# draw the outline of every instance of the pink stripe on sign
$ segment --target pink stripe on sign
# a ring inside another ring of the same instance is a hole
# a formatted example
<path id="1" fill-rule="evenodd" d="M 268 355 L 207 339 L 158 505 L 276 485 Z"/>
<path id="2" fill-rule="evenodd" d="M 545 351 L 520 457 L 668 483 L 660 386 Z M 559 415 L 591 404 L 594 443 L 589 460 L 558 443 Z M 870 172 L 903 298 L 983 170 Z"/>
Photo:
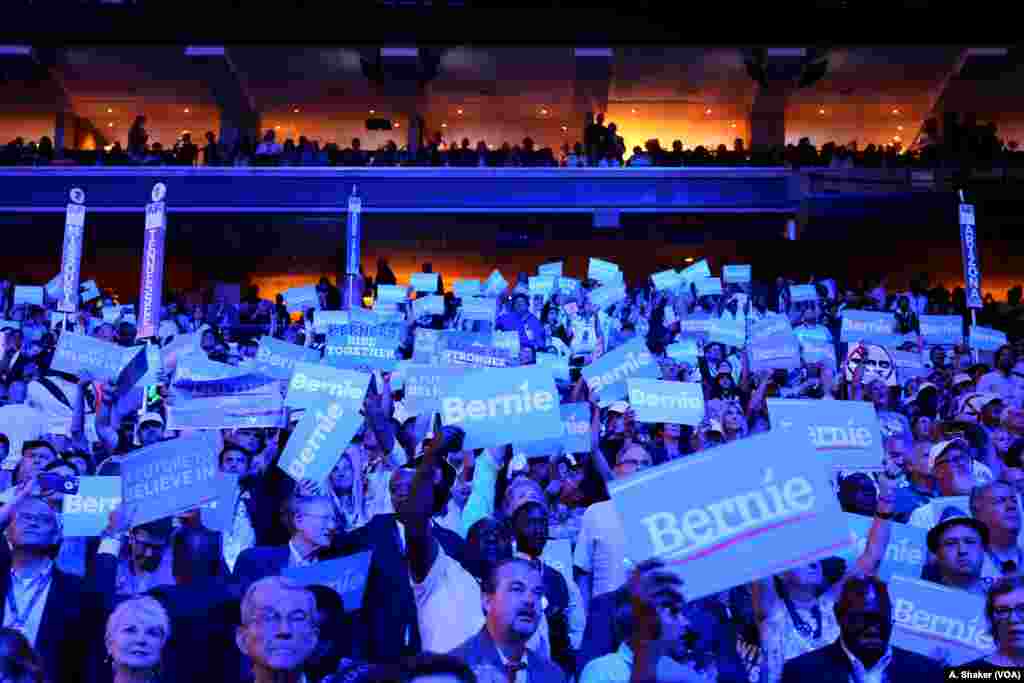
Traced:
<path id="1" fill-rule="evenodd" d="M 820 557 L 825 553 L 844 548 L 853 544 L 852 540 L 844 541 L 816 550 L 784 563 L 777 564 L 769 569 L 776 574 L 777 570 L 781 570 L 805 564 L 810 561 L 810 558 L 815 558 Z"/>
<path id="2" fill-rule="evenodd" d="M 817 513 L 805 513 L 800 515 L 769 525 L 745 532 L 721 543 L 711 546 L 689 556 L 669 561 L 668 565 L 679 565 L 708 556 L 746 540 L 788 525 L 812 519 L 817 516 Z"/>
<path id="3" fill-rule="evenodd" d="M 979 655 L 984 653 L 985 650 L 977 648 L 957 639 L 925 631 L 917 631 L 910 627 L 898 623 L 894 624 L 894 629 L 899 629 L 909 635 L 950 644 L 975 650 Z"/>

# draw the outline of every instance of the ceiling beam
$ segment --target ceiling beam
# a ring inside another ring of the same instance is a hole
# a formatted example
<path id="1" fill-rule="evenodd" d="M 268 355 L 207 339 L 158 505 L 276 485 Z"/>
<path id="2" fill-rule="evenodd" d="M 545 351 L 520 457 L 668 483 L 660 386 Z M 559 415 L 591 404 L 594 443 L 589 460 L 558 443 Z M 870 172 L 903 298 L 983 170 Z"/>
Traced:
<path id="1" fill-rule="evenodd" d="M 254 115 L 258 112 L 257 104 L 246 83 L 244 76 L 231 57 L 229 49 L 222 45 L 200 46 L 193 45 L 185 48 L 185 56 L 189 58 L 198 69 L 201 80 L 206 85 L 222 112 L 233 114 Z"/>

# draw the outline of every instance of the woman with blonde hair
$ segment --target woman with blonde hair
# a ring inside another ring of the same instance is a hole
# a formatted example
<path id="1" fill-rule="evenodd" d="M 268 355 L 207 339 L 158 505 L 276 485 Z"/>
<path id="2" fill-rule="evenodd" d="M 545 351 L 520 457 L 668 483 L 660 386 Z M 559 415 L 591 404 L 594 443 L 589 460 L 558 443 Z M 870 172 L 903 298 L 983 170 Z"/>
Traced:
<path id="1" fill-rule="evenodd" d="M 170 620 L 165 608 L 155 599 L 147 595 L 127 600 L 116 607 L 107 622 L 105 640 L 109 661 L 113 668 L 113 683 L 141 683 L 159 680 L 162 653 L 170 635 Z"/>

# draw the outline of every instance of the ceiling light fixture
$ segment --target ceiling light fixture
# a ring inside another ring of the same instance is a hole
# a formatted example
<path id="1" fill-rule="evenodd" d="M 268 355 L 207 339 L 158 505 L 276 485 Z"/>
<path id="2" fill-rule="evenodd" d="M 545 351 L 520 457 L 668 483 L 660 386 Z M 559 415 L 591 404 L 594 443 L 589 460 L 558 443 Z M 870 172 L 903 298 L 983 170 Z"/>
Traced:
<path id="1" fill-rule="evenodd" d="M 370 115 L 374 115 L 376 113 L 374 109 L 370 109 L 369 112 Z"/>
<path id="2" fill-rule="evenodd" d="M 447 123 L 445 122 L 444 121 L 441 125 L 442 128 L 447 128 Z"/>
<path id="3" fill-rule="evenodd" d="M 707 115 L 710 115 L 712 112 L 713 111 L 709 108 L 708 107 L 705 111 L 706 116 Z"/>
<path id="4" fill-rule="evenodd" d="M 457 114 L 459 115 L 463 115 L 464 112 L 462 108 L 458 108 L 460 109 L 457 109 Z"/>
<path id="5" fill-rule="evenodd" d="M 896 127 L 898 131 L 903 131 L 903 127 L 904 126 L 900 125 Z"/>
<path id="6" fill-rule="evenodd" d="M 110 123 L 108 123 L 108 128 L 111 128 L 115 125 L 112 122 Z"/>
<path id="7" fill-rule="evenodd" d="M 695 257 L 687 257 L 683 260 L 687 263 L 693 263 L 695 259 L 693 258 Z"/>
<path id="8" fill-rule="evenodd" d="M 548 115 L 549 111 L 545 108 L 541 108 L 540 110 L 540 114 L 544 116 Z"/>
<path id="9" fill-rule="evenodd" d="M 638 111 L 636 108 L 632 108 L 631 111 L 631 113 L 635 114 L 639 112 Z"/>
<path id="10" fill-rule="evenodd" d="M 398 122 L 395 122 L 393 125 L 394 128 L 400 128 L 401 126 L 402 125 Z"/>
<path id="11" fill-rule="evenodd" d="M 107 109 L 107 113 L 110 114 L 112 114 L 114 110 L 113 109 L 108 107 Z"/>
<path id="12" fill-rule="evenodd" d="M 185 114 L 189 114 L 190 112 L 190 108 L 185 108 L 184 111 Z"/>
<path id="13" fill-rule="evenodd" d="M 899 109 L 893 109 L 892 112 L 893 115 L 899 115 L 900 112 Z"/>
<path id="14" fill-rule="evenodd" d="M 821 115 L 825 115 L 826 111 L 824 108 L 820 108 L 818 113 Z"/>
<path id="15" fill-rule="evenodd" d="M 298 108 L 294 108 L 292 112 L 297 114 L 300 113 L 300 109 Z"/>
<path id="16" fill-rule="evenodd" d="M 567 132 L 568 130 L 568 126 L 562 124 L 561 129 L 563 132 Z"/>

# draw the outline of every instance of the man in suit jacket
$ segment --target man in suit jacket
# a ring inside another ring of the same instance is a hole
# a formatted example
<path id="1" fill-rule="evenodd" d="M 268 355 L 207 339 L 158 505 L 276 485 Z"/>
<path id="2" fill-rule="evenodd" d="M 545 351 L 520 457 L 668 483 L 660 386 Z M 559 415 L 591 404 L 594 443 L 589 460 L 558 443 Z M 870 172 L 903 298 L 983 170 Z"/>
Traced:
<path id="1" fill-rule="evenodd" d="M 486 670 L 496 670 L 502 678 L 523 681 L 520 672 L 525 671 L 528 683 L 562 683 L 566 680 L 563 671 L 555 664 L 527 649 L 526 644 L 540 624 L 544 587 L 543 576 L 536 563 L 518 557 L 501 562 L 492 572 L 483 585 L 483 607 L 486 614 L 486 623 L 481 631 L 450 653 L 464 662 L 482 679 Z"/>
<path id="2" fill-rule="evenodd" d="M 0 542 L 0 610 L 3 626 L 16 629 L 23 633 L 39 654 L 48 680 L 54 683 L 70 683 L 89 679 L 95 673 L 98 660 L 95 655 L 103 651 L 99 625 L 95 621 L 96 611 L 79 578 L 56 569 L 52 559 L 60 542 L 61 530 L 56 513 L 43 499 L 27 497 L 31 487 L 23 487 L 12 502 L 0 512 L 0 527 L 6 527 L 7 544 Z"/>
<path id="3" fill-rule="evenodd" d="M 783 668 L 782 683 L 798 683 L 805 680 L 814 680 L 826 683 L 847 683 L 851 680 L 868 680 L 875 675 L 891 681 L 920 681 L 941 680 L 942 666 L 934 660 L 890 645 L 893 623 L 892 605 L 885 584 L 876 577 L 861 578 L 855 577 L 846 581 L 834 609 L 840 628 L 840 637 L 836 642 L 791 660 Z"/>
<path id="4" fill-rule="evenodd" d="M 407 655 L 417 655 L 422 649 L 418 624 L 416 601 L 411 583 L 407 550 L 406 529 L 409 525 L 408 501 L 414 469 L 402 468 L 394 472 L 389 486 L 393 505 L 397 514 L 376 514 L 368 524 L 347 535 L 340 546 L 341 555 L 347 555 L 369 550 L 373 552 L 364 600 L 363 609 L 367 639 L 367 658 L 372 662 L 384 662 L 392 659 L 397 651 Z M 469 571 L 471 565 L 466 555 L 465 543 L 461 537 L 431 520 L 431 532 L 445 553 Z M 446 503 L 450 490 L 450 484 L 435 500 L 435 512 Z M 449 474 L 446 470 L 444 477 L 447 485 Z M 454 483 L 454 470 L 450 479 Z"/>
<path id="5" fill-rule="evenodd" d="M 164 605 L 172 621 L 171 636 L 164 648 L 163 673 L 168 681 L 224 681 L 236 679 L 241 669 L 241 659 L 234 642 L 235 629 L 240 623 L 239 613 L 241 596 L 236 587 L 228 584 L 221 556 L 221 535 L 204 528 L 183 527 L 175 535 L 173 542 L 173 562 L 175 585 L 157 587 L 150 592 Z"/>
<path id="6" fill-rule="evenodd" d="M 243 592 L 252 584 L 261 578 L 278 575 L 286 568 L 308 566 L 337 555 L 331 548 L 340 527 L 332 501 L 325 496 L 311 496 L 293 495 L 286 506 L 286 516 L 291 532 L 291 538 L 285 546 L 259 546 L 246 549 L 239 556 L 235 566 L 234 579 Z"/>

